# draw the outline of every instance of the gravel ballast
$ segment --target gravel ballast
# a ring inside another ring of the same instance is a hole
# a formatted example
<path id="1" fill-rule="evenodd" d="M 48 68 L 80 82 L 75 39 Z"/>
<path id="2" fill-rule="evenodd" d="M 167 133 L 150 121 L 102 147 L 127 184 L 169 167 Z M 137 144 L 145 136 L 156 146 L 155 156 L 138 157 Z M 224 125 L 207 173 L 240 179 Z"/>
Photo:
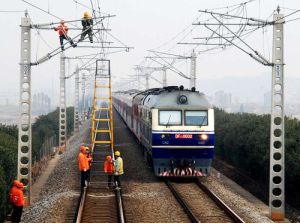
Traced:
<path id="1" fill-rule="evenodd" d="M 67 144 L 67 151 L 60 155 L 61 157 L 53 171 L 48 178 L 45 188 L 41 192 L 36 202 L 29 207 L 25 208 L 22 219 L 23 222 L 38 223 L 45 222 L 49 223 L 54 222 L 72 222 L 72 219 L 68 219 L 69 212 L 75 212 L 76 203 L 80 192 L 79 177 L 79 173 L 77 163 L 77 157 L 80 145 L 88 141 L 90 132 L 90 122 L 88 121 L 82 125 L 79 133 L 71 137 Z"/>

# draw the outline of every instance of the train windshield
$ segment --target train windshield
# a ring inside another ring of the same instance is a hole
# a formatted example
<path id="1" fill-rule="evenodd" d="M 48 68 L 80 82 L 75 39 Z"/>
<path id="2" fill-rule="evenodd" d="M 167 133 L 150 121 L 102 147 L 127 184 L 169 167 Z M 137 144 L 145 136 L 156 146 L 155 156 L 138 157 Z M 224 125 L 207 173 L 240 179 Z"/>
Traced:
<path id="1" fill-rule="evenodd" d="M 208 112 L 206 111 L 185 111 L 185 125 L 201 126 L 205 125 L 204 126 L 208 125 Z"/>
<path id="2" fill-rule="evenodd" d="M 165 111 L 159 111 L 159 124 L 162 125 L 167 125 L 165 126 L 172 125 L 181 125 L 182 123 L 182 115 L 181 111 L 169 111 L 163 110 Z"/>

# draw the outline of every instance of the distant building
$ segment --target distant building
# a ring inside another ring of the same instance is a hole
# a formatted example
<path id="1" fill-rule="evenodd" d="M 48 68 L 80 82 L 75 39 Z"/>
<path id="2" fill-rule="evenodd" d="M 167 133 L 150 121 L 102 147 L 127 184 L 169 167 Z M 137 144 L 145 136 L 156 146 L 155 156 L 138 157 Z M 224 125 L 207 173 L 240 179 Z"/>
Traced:
<path id="1" fill-rule="evenodd" d="M 245 104 L 240 104 L 239 112 L 242 113 L 244 113 L 245 112 L 244 105 Z"/>
<path id="2" fill-rule="evenodd" d="M 222 91 L 219 91 L 215 92 L 214 103 L 217 107 L 226 108 L 227 108 L 231 107 L 232 103 L 232 94 L 230 93 L 225 93 L 225 92 L 221 90 Z"/>
<path id="3" fill-rule="evenodd" d="M 42 92 L 41 92 L 33 95 L 32 108 L 32 113 L 36 115 L 48 114 L 51 110 L 51 100 L 49 96 Z"/>
<path id="4" fill-rule="evenodd" d="M 263 104 L 265 108 L 266 109 L 270 109 L 271 107 L 271 92 L 270 91 L 265 93 L 264 94 L 264 99 Z"/>

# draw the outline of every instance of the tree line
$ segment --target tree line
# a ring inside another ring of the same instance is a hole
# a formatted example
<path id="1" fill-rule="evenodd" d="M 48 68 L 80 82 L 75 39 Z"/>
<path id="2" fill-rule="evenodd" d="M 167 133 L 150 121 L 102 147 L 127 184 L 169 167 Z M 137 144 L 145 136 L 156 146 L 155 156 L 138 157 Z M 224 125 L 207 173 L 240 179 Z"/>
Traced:
<path id="1" fill-rule="evenodd" d="M 18 145 L 18 127 L 15 125 L 10 126 L 0 124 L 0 196 L 0 222 L 4 221 L 4 217 L 10 210 L 8 199 L 10 188 L 14 179 L 16 179 L 17 171 Z M 40 156 L 39 155 L 40 151 L 45 140 L 49 138 L 58 134 L 59 128 L 59 109 L 57 108 L 56 110 L 46 115 L 39 116 L 36 121 L 32 126 L 32 163 L 39 161 Z M 74 107 L 67 107 L 67 130 L 68 136 L 73 132 L 73 127 Z M 57 140 L 56 145 L 58 145 L 58 137 L 56 137 Z"/>
<path id="2" fill-rule="evenodd" d="M 222 110 L 215 109 L 215 121 L 216 143 L 216 154 L 229 163 L 241 170 L 253 179 L 268 185 L 269 184 L 270 136 L 270 115 L 259 115 L 244 113 L 227 113 Z M 300 207 L 300 126 L 300 122 L 298 119 L 285 117 L 285 181 L 286 199 L 288 203 L 298 208 Z"/>

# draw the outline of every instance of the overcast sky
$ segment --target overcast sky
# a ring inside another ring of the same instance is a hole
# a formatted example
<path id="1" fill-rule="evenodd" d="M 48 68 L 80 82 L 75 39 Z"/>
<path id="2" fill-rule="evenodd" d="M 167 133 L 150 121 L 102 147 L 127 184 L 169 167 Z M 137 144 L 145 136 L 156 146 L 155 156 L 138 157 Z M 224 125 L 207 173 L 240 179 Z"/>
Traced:
<path id="1" fill-rule="evenodd" d="M 135 48 L 129 52 L 124 52 L 110 55 L 114 79 L 123 78 L 134 73 L 133 66 L 141 63 L 147 55 L 147 50 L 154 49 L 163 51 L 177 44 L 171 39 L 187 27 L 188 31 L 192 29 L 191 23 L 201 14 L 197 10 L 223 7 L 243 2 L 235 0 L 125 0 L 99 0 L 102 11 L 117 16 L 109 20 L 109 26 L 113 35 L 129 46 Z M 201 80 L 213 79 L 217 81 L 227 77 L 235 76 L 244 77 L 266 75 L 270 74 L 270 67 L 265 67 L 253 60 L 249 56 L 235 48 L 231 48 L 227 50 L 210 53 L 198 53 L 197 66 L 198 83 L 196 87 L 201 87 Z M 8 13 L 0 12 L 1 37 L 0 46 L 0 64 L 1 68 L 0 77 L 0 99 L 7 96 L 12 100 L 18 98 L 19 84 L 20 32 L 19 27 L 23 13 Z M 32 68 L 32 92 L 42 91 L 57 99 L 59 82 L 59 55 L 42 64 Z M 285 24 L 285 77 L 298 77 L 299 65 L 300 33 L 299 28 L 300 20 Z M 66 20 L 79 19 L 87 9 L 71 0 L 28 0 L 28 1 L 57 16 Z M 293 9 L 300 9 L 300 1 L 292 0 L 257 0 L 247 5 L 247 16 L 264 19 L 270 16 L 278 4 L 283 7 L 282 12 L 286 14 L 291 13 Z M 59 46 L 58 36 L 53 30 L 40 32 L 40 37 L 34 29 L 32 35 L 32 62 Z M 57 19 L 30 6 L 19 0 L 10 0 L 0 5 L 0 11 L 22 11 L 28 9 L 32 23 L 58 22 Z M 271 40 L 272 34 L 272 28 L 264 31 L 261 30 L 247 39 L 253 48 L 257 49 L 268 58 L 271 54 L 272 44 Z M 177 75 L 169 72 L 168 77 L 170 84 L 178 84 L 182 83 L 188 86 L 188 82 Z M 97 51 L 78 48 L 67 50 L 66 56 L 85 54 Z M 208 34 L 198 29 L 189 33 L 186 40 Z M 190 64 L 186 61 L 181 63 L 180 70 L 188 75 Z M 189 52 L 190 46 L 175 46 L 178 53 Z M 66 65 L 71 73 L 74 69 L 77 61 L 72 61 Z M 90 0 L 78 0 L 80 3 L 91 6 Z M 70 31 L 69 36 L 76 36 L 80 31 Z M 160 73 L 153 74 L 157 79 L 161 78 Z M 151 81 L 151 87 L 159 85 Z M 69 84 L 69 90 L 72 94 L 72 84 Z M 296 18 L 300 17 L 299 13 L 290 18 Z M 98 1 L 93 0 L 94 7 Z M 69 96 L 69 104 L 72 103 L 71 98 Z M 115 40 L 115 46 L 120 45 Z M 73 83 L 73 79 L 69 80 Z M 166 44 L 160 47 L 165 42 Z"/>

